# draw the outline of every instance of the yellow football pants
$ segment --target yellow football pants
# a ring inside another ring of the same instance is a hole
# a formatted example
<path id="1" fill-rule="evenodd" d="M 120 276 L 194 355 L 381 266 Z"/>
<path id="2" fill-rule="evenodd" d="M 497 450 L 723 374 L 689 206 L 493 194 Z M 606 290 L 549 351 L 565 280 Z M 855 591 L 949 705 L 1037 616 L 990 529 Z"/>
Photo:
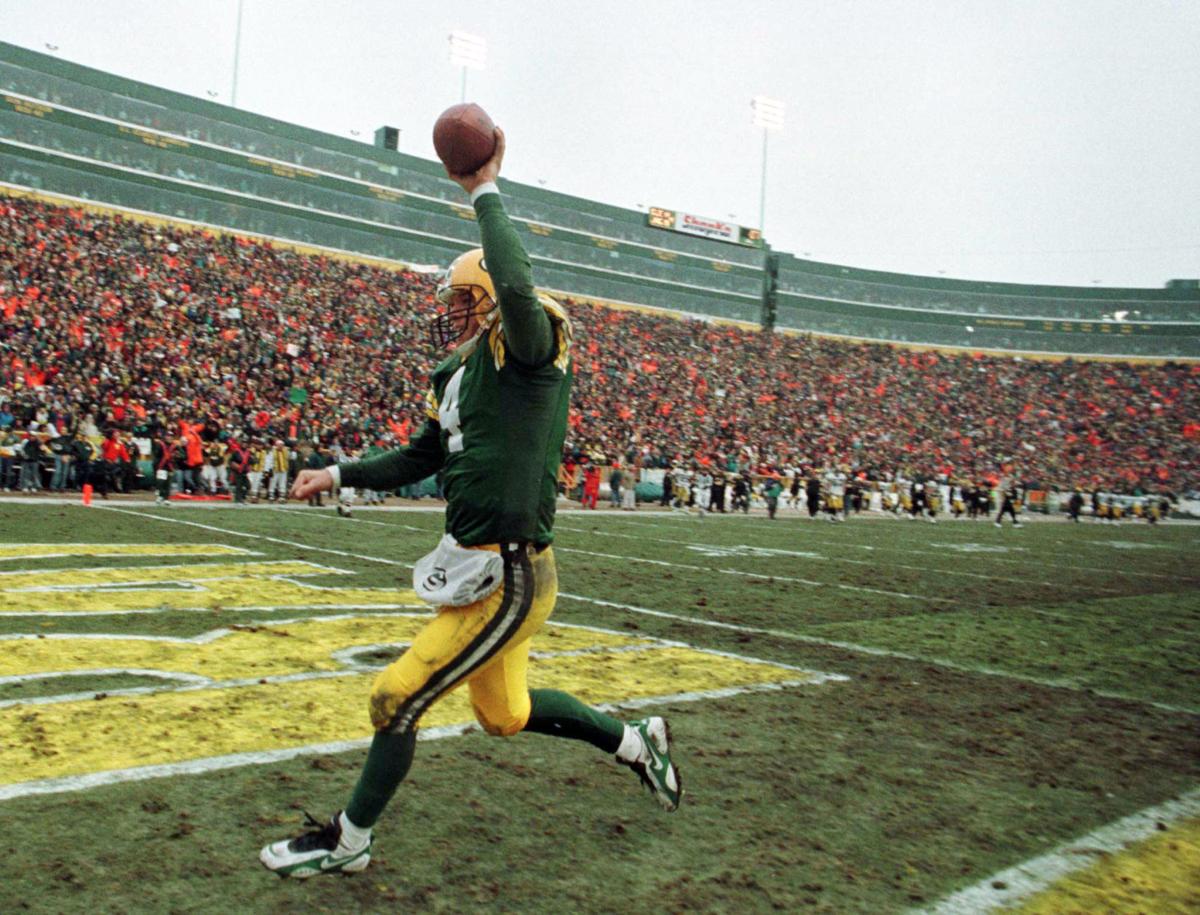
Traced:
<path id="1" fill-rule="evenodd" d="M 377 730 L 403 731 L 416 726 L 424 712 L 437 700 L 466 681 L 476 718 L 489 734 L 508 736 L 523 730 L 530 715 L 530 701 L 526 678 L 531 639 L 553 611 L 557 592 L 556 568 L 552 549 L 548 547 L 537 553 L 532 546 L 487 545 L 474 548 L 500 551 L 504 558 L 504 583 L 486 598 L 467 606 L 440 606 L 436 618 L 421 630 L 405 653 L 378 675 L 374 683 L 369 705 L 372 723 Z"/>

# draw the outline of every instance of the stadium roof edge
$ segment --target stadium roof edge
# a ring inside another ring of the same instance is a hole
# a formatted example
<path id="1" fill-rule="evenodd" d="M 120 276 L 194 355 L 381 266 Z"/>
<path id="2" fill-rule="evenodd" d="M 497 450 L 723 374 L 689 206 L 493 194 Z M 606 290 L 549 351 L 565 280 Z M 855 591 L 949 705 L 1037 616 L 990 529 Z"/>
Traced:
<path id="1" fill-rule="evenodd" d="M 1007 296 L 1083 299 L 1095 301 L 1111 301 L 1200 302 L 1200 286 L 1126 287 L 1103 287 L 1044 284 L 1028 284 L 908 274 L 808 260 L 785 252 L 777 252 L 781 258 L 780 271 L 812 274 L 880 285 Z"/>

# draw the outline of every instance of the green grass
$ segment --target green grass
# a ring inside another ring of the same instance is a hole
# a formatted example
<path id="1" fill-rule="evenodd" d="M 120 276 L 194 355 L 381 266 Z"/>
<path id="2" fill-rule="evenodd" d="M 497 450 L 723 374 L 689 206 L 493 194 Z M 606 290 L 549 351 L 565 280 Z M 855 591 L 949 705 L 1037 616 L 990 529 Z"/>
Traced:
<path id="1" fill-rule="evenodd" d="M 0 801 L 8 875 L 0 884 L 0 911 L 276 912 L 313 911 L 761 911 L 890 912 L 925 903 L 1200 784 L 1200 618 L 1199 527 L 1030 524 L 1020 531 L 966 523 L 930 525 L 857 518 L 842 526 L 796 518 L 684 518 L 640 513 L 636 516 L 562 515 L 557 538 L 561 599 L 554 618 L 845 675 L 845 682 L 657 707 L 670 717 L 688 796 L 678 814 L 661 814 L 627 773 L 585 746 L 528 734 L 501 741 L 477 734 L 421 744 L 412 774 L 381 822 L 372 866 L 356 878 L 281 882 L 257 865 L 258 848 L 297 829 L 301 805 L 320 816 L 342 806 L 364 756 L 361 751 Z M 363 557 L 410 563 L 432 546 L 443 524 L 440 514 L 359 513 L 349 522 L 326 511 L 139 510 L 135 513 L 0 505 L 0 542 L 211 542 L 253 548 L 269 559 L 306 559 L 355 572 L 322 583 L 358 587 L 406 586 L 408 568 Z M 252 620 L 323 615 L 326 611 L 216 612 L 60 617 L 0 616 L 0 634 L 97 633 L 188 636 Z M 0 699 L 109 688 L 118 684 L 67 676 Z M 3 562 L 0 571 L 156 563 L 154 559 Z M 236 536 L 234 531 L 291 541 L 283 544 Z"/>
<path id="2" fill-rule="evenodd" d="M 119 689 L 155 687 L 163 687 L 163 680 L 154 677 L 123 674 L 52 677 L 14 683 L 0 684 L 0 701 L 11 701 L 84 692 L 97 694 Z"/>

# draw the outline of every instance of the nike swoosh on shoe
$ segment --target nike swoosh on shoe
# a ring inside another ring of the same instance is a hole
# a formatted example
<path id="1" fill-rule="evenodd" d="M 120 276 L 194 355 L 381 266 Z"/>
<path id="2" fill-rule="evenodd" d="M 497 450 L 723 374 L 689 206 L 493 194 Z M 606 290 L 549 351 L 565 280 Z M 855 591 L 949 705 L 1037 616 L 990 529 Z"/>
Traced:
<path id="1" fill-rule="evenodd" d="M 319 867 L 321 871 L 327 871 L 351 862 L 362 856 L 363 852 L 359 852 L 342 858 L 333 859 L 332 855 L 328 856 L 321 861 Z"/>

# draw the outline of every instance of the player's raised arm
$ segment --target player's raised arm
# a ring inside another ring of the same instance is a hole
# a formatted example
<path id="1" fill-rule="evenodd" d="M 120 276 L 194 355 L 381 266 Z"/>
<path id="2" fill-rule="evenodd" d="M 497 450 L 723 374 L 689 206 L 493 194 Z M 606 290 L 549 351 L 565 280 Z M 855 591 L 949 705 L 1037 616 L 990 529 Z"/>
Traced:
<path id="1" fill-rule="evenodd" d="M 502 130 L 496 128 L 496 146 L 492 157 L 472 175 L 449 175 L 470 194 L 477 216 L 486 266 L 495 288 L 508 350 L 517 361 L 527 366 L 539 366 L 548 361 L 554 353 L 554 335 L 550 320 L 540 302 L 534 287 L 531 263 L 518 234 L 505 210 L 496 184 L 505 149 L 505 138 Z"/>

